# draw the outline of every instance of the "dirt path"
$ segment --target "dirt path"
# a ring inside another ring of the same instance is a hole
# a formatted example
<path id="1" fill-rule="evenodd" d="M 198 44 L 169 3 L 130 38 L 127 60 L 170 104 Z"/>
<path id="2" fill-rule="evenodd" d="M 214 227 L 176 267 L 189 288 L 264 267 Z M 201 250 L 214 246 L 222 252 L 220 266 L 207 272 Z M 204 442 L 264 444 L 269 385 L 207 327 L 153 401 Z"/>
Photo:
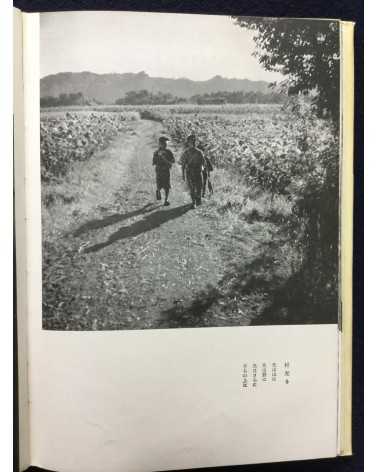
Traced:
<path id="1" fill-rule="evenodd" d="M 44 248 L 44 327 L 55 329 L 136 329 L 182 327 L 247 325 L 259 315 L 266 304 L 269 274 L 259 277 L 259 270 L 266 261 L 262 260 L 261 246 L 269 243 L 274 230 L 234 221 L 231 215 L 221 215 L 209 199 L 197 210 L 190 210 L 190 199 L 182 181 L 180 167 L 175 165 L 171 174 L 172 188 L 169 208 L 154 199 L 154 170 L 152 166 L 152 154 L 162 130 L 162 124 L 150 121 L 142 121 L 137 125 L 134 136 L 121 136 L 103 153 L 76 170 L 80 182 L 97 181 L 87 192 L 76 196 L 75 203 L 58 206 L 50 211 L 50 219 L 64 213 L 65 217 L 59 219 L 59 227 L 48 239 Z M 180 150 L 171 146 L 177 160 Z M 255 290 L 250 287 L 258 282 Z"/>

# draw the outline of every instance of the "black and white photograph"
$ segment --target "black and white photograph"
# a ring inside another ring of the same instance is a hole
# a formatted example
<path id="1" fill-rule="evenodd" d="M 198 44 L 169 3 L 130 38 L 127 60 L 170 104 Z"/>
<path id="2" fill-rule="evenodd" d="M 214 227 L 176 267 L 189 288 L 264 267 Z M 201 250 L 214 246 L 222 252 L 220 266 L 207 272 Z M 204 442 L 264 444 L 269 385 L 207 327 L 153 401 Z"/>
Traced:
<path id="1" fill-rule="evenodd" d="M 87 11 L 40 14 L 40 161 L 42 228 L 42 328 L 49 330 L 84 331 L 224 327 L 267 325 L 337 324 L 339 309 L 340 52 L 339 21 L 323 20 L 159 13 Z"/>

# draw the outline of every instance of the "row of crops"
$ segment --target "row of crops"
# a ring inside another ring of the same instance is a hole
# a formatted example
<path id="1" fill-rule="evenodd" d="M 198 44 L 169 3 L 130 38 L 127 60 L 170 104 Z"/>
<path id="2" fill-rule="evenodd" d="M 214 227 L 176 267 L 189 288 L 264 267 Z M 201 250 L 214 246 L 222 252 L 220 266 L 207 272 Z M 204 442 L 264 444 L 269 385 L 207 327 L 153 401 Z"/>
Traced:
<path id="1" fill-rule="evenodd" d="M 68 112 L 50 112 L 41 114 L 40 127 L 41 174 L 43 182 L 53 182 L 58 180 L 66 174 L 73 162 L 87 160 L 97 151 L 106 148 L 114 137 L 119 133 L 130 130 L 130 122 L 139 119 L 139 114 L 135 112 L 121 112 L 117 113 L 101 112 L 86 112 L 82 111 Z"/>

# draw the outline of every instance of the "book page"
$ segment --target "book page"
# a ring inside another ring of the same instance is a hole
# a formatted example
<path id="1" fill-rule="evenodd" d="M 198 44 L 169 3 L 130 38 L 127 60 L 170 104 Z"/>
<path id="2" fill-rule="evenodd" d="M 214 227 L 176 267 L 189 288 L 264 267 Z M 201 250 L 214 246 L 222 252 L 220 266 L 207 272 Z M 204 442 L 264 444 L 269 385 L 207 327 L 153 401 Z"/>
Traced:
<path id="1" fill-rule="evenodd" d="M 25 14 L 26 172 L 26 196 L 28 204 L 28 280 L 31 425 L 31 464 L 59 471 L 169 470 L 202 467 L 332 457 L 339 453 L 339 300 L 338 217 L 339 133 L 337 129 L 339 80 L 339 23 L 332 20 L 284 20 L 300 31 L 313 27 L 319 44 L 335 44 L 333 73 L 326 86 L 333 91 L 320 106 L 316 94 L 293 94 L 294 82 L 287 83 L 285 69 L 270 71 L 261 67 L 256 57 L 249 62 L 252 28 L 276 31 L 278 21 L 190 15 L 162 14 L 108 12 Z M 234 47 L 234 58 L 218 56 Z M 255 37 L 255 50 L 265 45 Z M 95 39 L 100 23 L 103 35 Z M 123 48 L 117 50 L 120 34 Z"/>

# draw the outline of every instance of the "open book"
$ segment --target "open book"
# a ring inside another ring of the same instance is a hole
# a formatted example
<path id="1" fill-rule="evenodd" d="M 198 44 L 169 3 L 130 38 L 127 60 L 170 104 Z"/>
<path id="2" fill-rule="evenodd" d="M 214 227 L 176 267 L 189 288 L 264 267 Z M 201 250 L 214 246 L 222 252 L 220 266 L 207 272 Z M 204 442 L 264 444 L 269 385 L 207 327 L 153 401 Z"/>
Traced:
<path id="1" fill-rule="evenodd" d="M 351 403 L 353 72 L 353 24 L 337 20 L 263 18 L 123 12 L 73 12 L 26 14 L 15 9 L 15 166 L 20 456 L 22 470 L 32 465 L 61 472 L 154 471 L 319 458 L 351 454 Z"/>

